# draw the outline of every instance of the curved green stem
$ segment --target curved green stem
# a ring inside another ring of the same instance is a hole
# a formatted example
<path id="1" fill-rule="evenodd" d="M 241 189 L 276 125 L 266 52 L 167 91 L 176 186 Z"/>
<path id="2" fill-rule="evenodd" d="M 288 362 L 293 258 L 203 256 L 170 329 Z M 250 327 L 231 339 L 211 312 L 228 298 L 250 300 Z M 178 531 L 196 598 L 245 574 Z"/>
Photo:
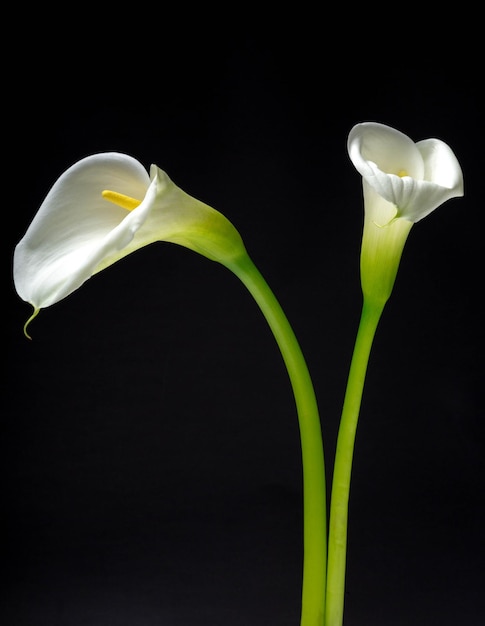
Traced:
<path id="1" fill-rule="evenodd" d="M 364 300 L 363 307 L 348 378 L 337 442 L 331 497 L 329 525 L 329 536 L 325 626 L 342 626 L 343 621 L 348 517 L 348 509 L 353 453 L 358 420 L 369 357 L 375 334 L 385 303 L 370 304 Z"/>
<path id="2" fill-rule="evenodd" d="M 292 329 L 282 309 L 268 285 L 249 257 L 245 257 L 228 266 L 239 278 L 247 288 L 259 306 L 270 327 L 282 354 L 292 386 L 298 415 L 301 441 L 303 474 L 303 521 L 304 547 L 301 626 L 324 626 L 324 614 L 326 563 L 326 498 L 324 458 L 320 419 L 313 386 L 308 369 L 299 345 Z"/>

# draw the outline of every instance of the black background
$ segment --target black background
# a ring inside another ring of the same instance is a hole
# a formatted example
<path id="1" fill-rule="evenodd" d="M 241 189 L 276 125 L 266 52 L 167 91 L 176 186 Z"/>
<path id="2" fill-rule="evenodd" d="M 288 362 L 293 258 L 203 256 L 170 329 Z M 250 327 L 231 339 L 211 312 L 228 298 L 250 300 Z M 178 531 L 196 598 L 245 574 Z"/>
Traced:
<path id="1" fill-rule="evenodd" d="M 354 123 L 373 120 L 394 126 L 416 140 L 437 136 L 452 147 L 464 170 L 465 198 L 450 201 L 413 228 L 405 249 L 395 288 L 379 327 L 370 363 L 357 439 L 351 496 L 345 626 L 482 625 L 485 614 L 483 596 L 484 431 L 483 426 L 483 196 L 482 107 L 479 97 L 478 43 L 470 15 L 464 23 L 459 11 L 446 23 L 407 13 L 377 17 L 353 12 L 340 21 L 295 8 L 261 23 L 261 14 L 233 7 L 233 13 L 202 11 L 196 16 L 185 5 L 176 17 L 158 7 L 138 6 L 113 20 L 78 11 L 29 38 L 29 56 L 18 58 L 23 38 L 10 49 L 5 120 L 8 162 L 4 193 L 5 266 L 10 268 L 13 250 L 55 179 L 76 160 L 93 153 L 114 150 L 130 154 L 147 166 L 155 162 L 184 190 L 224 213 L 240 231 L 250 255 L 278 297 L 297 335 L 311 372 L 320 406 L 329 480 L 337 427 L 361 304 L 358 261 L 362 222 L 361 179 L 348 159 L 345 140 Z M 21 333 L 31 309 L 16 296 L 9 269 L 6 373 L 1 424 L 3 563 L 0 622 L 6 626 L 218 626 L 296 626 L 299 622 L 302 548 L 301 471 L 297 418 L 286 372 L 271 333 L 247 291 L 228 270 L 186 249 L 162 242 L 141 250 L 93 278 L 70 297 L 42 312 L 31 326 L 32 342 Z"/>

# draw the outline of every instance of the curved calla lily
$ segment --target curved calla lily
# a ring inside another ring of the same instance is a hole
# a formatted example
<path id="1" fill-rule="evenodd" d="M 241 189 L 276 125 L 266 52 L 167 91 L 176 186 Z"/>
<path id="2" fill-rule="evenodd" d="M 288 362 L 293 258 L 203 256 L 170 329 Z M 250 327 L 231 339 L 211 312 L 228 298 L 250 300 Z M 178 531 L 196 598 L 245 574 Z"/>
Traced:
<path id="1" fill-rule="evenodd" d="M 149 174 L 138 161 L 127 155 L 116 153 L 103 153 L 82 159 L 67 170 L 53 186 L 14 253 L 14 280 L 18 295 L 34 307 L 34 313 L 24 326 L 24 330 L 40 309 L 50 306 L 73 292 L 93 275 L 140 248 L 159 240 L 180 244 L 224 265 L 238 277 L 251 294 L 266 319 L 281 352 L 293 389 L 300 427 L 302 454 L 304 502 L 304 553 L 302 595 L 302 626 L 316 624 L 323 612 L 326 565 L 326 521 L 325 468 L 319 413 L 311 378 L 298 342 L 282 308 L 263 277 L 248 255 L 239 233 L 221 213 L 188 195 L 173 183 L 165 173 L 153 164 Z"/>
<path id="2" fill-rule="evenodd" d="M 391 293 L 405 242 L 413 224 L 426 216 L 447 200 L 463 195 L 463 177 L 461 168 L 454 154 L 448 145 L 437 139 L 428 139 L 415 143 L 401 132 L 383 124 L 368 122 L 355 125 L 348 136 L 348 152 L 352 162 L 363 178 L 363 187 L 365 214 L 361 256 L 361 276 L 364 293 L 385 302 Z"/>
<path id="3" fill-rule="evenodd" d="M 14 254 L 14 283 L 20 297 L 33 305 L 35 316 L 40 309 L 54 304 L 74 291 L 93 275 L 140 248 L 156 241 L 173 242 L 189 248 L 213 260 L 229 265 L 246 253 L 241 237 L 235 228 L 222 214 L 184 192 L 172 182 L 165 172 L 152 164 L 149 174 L 139 162 L 128 155 L 117 153 L 101 153 L 81 159 L 60 176 L 48 194 L 24 236 L 16 247 Z"/>

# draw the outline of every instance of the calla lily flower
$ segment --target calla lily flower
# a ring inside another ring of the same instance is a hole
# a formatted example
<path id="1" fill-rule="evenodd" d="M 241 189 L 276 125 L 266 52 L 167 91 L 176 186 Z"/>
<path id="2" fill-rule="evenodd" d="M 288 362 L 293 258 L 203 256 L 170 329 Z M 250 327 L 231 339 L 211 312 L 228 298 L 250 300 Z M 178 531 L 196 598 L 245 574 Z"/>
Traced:
<path id="1" fill-rule="evenodd" d="M 233 226 L 222 214 L 184 192 L 170 180 L 166 173 L 153 164 L 149 173 L 135 158 L 119 153 L 101 153 L 84 158 L 65 171 L 52 187 L 14 253 L 14 282 L 19 296 L 34 307 L 33 319 L 39 310 L 60 301 L 74 291 L 93 275 L 140 248 L 156 241 L 165 241 L 180 244 L 214 260 L 229 266 L 246 253 L 241 237 Z"/>
<path id="2" fill-rule="evenodd" d="M 429 139 L 415 143 L 409 137 L 394 129 L 378 123 L 360 123 L 352 129 L 348 138 L 348 150 L 351 161 L 362 176 L 365 215 L 361 251 L 361 280 L 363 296 L 362 310 L 351 361 L 339 428 L 334 465 L 330 507 L 328 542 L 327 579 L 324 623 L 328 626 L 341 626 L 343 622 L 345 591 L 347 539 L 350 488 L 355 440 L 368 363 L 376 331 L 383 311 L 392 291 L 405 242 L 413 225 L 449 199 L 463 195 L 463 176 L 459 163 L 450 148 L 439 139 Z"/>
<path id="3" fill-rule="evenodd" d="M 184 192 L 171 181 L 167 174 L 152 164 L 149 174 L 135 158 L 120 153 L 102 153 L 85 158 L 71 166 L 54 184 L 14 252 L 14 283 L 20 297 L 33 305 L 34 312 L 25 325 L 24 330 L 41 309 L 50 306 L 69 295 L 93 275 L 142 247 L 157 241 L 172 242 L 186 247 L 224 265 L 238 277 L 253 297 L 267 321 L 282 355 L 292 387 L 298 416 L 301 439 L 304 504 L 304 553 L 302 591 L 302 626 L 317 624 L 323 614 L 326 567 L 326 516 L 325 467 L 319 413 L 311 378 L 298 342 L 282 308 L 262 275 L 249 257 L 239 233 L 222 214 Z"/>
<path id="4" fill-rule="evenodd" d="M 454 154 L 448 145 L 437 139 L 428 139 L 415 143 L 401 132 L 383 124 L 368 122 L 355 125 L 348 136 L 348 150 L 351 161 L 362 176 L 365 214 L 361 256 L 361 276 L 364 293 L 385 302 L 391 293 L 405 242 L 413 224 L 429 214 L 446 201 L 452 198 L 463 196 L 463 177 L 461 168 Z"/>

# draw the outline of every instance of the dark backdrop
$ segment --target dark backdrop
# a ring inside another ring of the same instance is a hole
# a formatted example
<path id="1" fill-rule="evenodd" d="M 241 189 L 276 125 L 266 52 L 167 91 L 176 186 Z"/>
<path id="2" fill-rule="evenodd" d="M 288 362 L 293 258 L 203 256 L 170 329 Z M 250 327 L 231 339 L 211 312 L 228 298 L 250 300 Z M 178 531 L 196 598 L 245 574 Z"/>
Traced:
<path id="1" fill-rule="evenodd" d="M 330 479 L 337 426 L 361 303 L 358 262 L 362 222 L 361 178 L 348 159 L 345 140 L 354 123 L 373 120 L 394 126 L 416 140 L 437 136 L 452 146 L 465 172 L 465 198 L 452 200 L 414 227 L 405 249 L 394 292 L 379 327 L 370 364 L 357 439 L 351 497 L 345 626 L 421 626 L 484 623 L 483 558 L 484 469 L 482 288 L 483 284 L 482 111 L 478 96 L 477 42 L 471 15 L 463 22 L 458 9 L 450 23 L 428 23 L 406 13 L 378 17 L 351 13 L 339 22 L 294 7 L 292 14 L 274 14 L 264 25 L 258 12 L 212 13 L 168 15 L 159 7 L 132 7 L 126 15 L 104 18 L 76 10 L 71 17 L 39 15 L 43 28 L 27 40 L 20 15 L 7 73 L 5 136 L 9 136 L 3 205 L 4 215 L 8 351 L 1 428 L 3 553 L 0 622 L 6 626 L 277 626 L 299 624 L 302 547 L 301 468 L 297 420 L 289 383 L 278 349 L 260 312 L 240 282 L 224 268 L 184 248 L 162 242 L 145 248 L 87 282 L 80 290 L 40 314 L 31 326 L 32 342 L 24 338 L 21 328 L 31 309 L 16 296 L 11 277 L 11 253 L 55 179 L 76 160 L 95 152 L 117 150 L 162 167 L 184 190 L 223 212 L 238 227 L 250 254 L 279 299 L 299 339 L 313 377 L 320 409 Z"/>

